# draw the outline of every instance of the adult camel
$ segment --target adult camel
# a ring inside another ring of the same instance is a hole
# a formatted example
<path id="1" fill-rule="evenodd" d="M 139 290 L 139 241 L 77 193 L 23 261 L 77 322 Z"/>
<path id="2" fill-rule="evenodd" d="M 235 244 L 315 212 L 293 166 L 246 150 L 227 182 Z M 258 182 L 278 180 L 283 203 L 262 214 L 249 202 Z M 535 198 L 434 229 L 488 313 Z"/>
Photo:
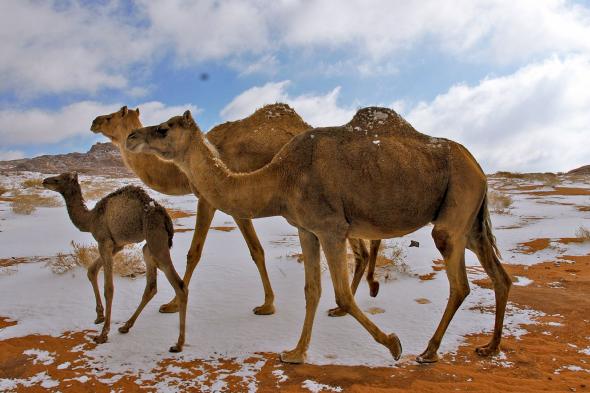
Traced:
<path id="1" fill-rule="evenodd" d="M 304 361 L 321 292 L 320 244 L 327 259 L 338 306 L 358 320 L 376 341 L 387 347 L 396 360 L 400 358 L 402 347 L 397 335 L 383 333 L 357 306 L 349 285 L 346 257 L 346 241 L 347 237 L 377 239 L 404 236 L 430 223 L 434 224 L 432 235 L 436 246 L 443 256 L 450 285 L 450 294 L 443 316 L 425 351 L 416 358 L 419 363 L 438 361 L 437 349 L 453 316 L 469 292 L 464 256 L 466 247 L 473 251 L 493 282 L 496 300 L 496 312 L 494 332 L 489 343 L 476 349 L 479 355 L 488 355 L 497 351 L 500 343 L 506 304 L 511 281 L 500 262 L 488 212 L 486 176 L 472 155 L 461 145 L 450 140 L 430 137 L 417 131 L 394 111 L 383 108 L 363 108 L 346 126 L 310 129 L 296 136 L 284 146 L 266 166 L 251 173 L 237 173 L 226 166 L 220 154 L 200 130 L 189 111 L 158 125 L 139 129 L 129 135 L 125 146 L 131 151 L 154 154 L 179 166 L 198 190 L 221 210 L 240 218 L 282 216 L 298 229 L 304 257 L 306 314 L 299 342 L 293 350 L 282 353 L 281 360 L 298 364 Z M 371 127 L 356 126 L 364 117 L 375 119 Z"/>
<path id="2" fill-rule="evenodd" d="M 133 130 L 142 127 L 139 108 L 130 110 L 125 105 L 119 111 L 96 117 L 91 126 L 91 131 L 105 135 L 119 149 L 124 162 L 148 187 L 167 195 L 178 195 L 195 194 L 198 198 L 195 228 L 190 248 L 187 257 L 187 265 L 183 280 L 187 288 L 196 267 L 200 260 L 205 242 L 216 208 L 193 187 L 184 173 L 175 164 L 161 160 L 154 155 L 130 152 L 124 148 L 125 141 Z M 206 136 L 214 145 L 231 170 L 249 172 L 260 168 L 270 162 L 278 150 L 293 137 L 311 127 L 288 105 L 280 103 L 263 106 L 250 116 L 240 120 L 223 123 L 210 130 Z M 261 277 L 265 295 L 264 304 L 253 309 L 254 314 L 263 315 L 274 313 L 274 295 L 266 269 L 264 252 L 251 221 L 233 217 L 245 240 Z M 372 241 L 370 253 L 362 240 L 351 239 L 350 243 L 354 253 L 356 268 L 351 290 L 356 291 L 366 267 L 368 265 L 367 279 L 370 289 L 371 296 L 376 296 L 380 285 L 373 276 L 379 241 Z M 178 303 L 176 298 L 160 307 L 160 313 L 178 312 Z M 337 307 L 328 313 L 333 316 L 339 316 L 345 314 Z"/>

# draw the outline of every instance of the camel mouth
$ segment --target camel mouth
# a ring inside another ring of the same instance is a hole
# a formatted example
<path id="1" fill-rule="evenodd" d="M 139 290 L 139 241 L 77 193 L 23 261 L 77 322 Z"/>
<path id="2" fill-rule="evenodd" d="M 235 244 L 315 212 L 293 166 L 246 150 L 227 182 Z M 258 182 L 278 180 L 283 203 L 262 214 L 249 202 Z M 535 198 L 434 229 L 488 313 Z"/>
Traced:
<path id="1" fill-rule="evenodd" d="M 53 179 L 47 178 L 42 181 L 42 186 L 47 189 L 52 190 L 54 190 L 54 186 L 58 183 Z"/>
<path id="2" fill-rule="evenodd" d="M 126 149 L 132 152 L 139 152 L 143 149 L 146 144 L 142 141 L 138 139 L 132 134 L 133 135 L 130 135 L 126 141 L 125 146 Z"/>

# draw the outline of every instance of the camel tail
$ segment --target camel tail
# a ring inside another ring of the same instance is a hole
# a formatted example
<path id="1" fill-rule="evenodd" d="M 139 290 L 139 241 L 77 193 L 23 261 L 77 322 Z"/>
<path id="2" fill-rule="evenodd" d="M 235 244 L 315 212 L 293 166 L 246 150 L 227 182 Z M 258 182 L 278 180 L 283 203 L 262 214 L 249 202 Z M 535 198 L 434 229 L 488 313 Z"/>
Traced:
<path id="1" fill-rule="evenodd" d="M 482 244 L 486 250 L 487 253 L 491 253 L 495 260 L 499 261 L 501 258 L 501 254 L 498 248 L 496 243 L 496 239 L 492 232 L 492 226 L 488 207 L 488 203 L 487 190 L 485 195 L 477 218 L 479 222 L 481 232 L 480 233 Z"/>
<path id="2" fill-rule="evenodd" d="M 166 212 L 165 217 L 165 224 L 166 230 L 168 234 L 168 248 L 172 248 L 173 243 L 174 229 L 172 221 L 170 217 L 164 209 L 164 212 Z"/>

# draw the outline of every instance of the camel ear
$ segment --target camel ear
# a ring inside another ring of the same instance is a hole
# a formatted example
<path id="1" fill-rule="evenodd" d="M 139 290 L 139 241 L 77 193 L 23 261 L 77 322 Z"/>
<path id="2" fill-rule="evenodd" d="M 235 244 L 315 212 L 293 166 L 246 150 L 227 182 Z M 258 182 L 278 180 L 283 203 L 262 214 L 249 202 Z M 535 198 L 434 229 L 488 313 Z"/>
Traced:
<path id="1" fill-rule="evenodd" d="M 190 125 L 194 124 L 194 121 L 191 113 L 190 110 L 186 110 L 183 115 L 183 119 L 186 123 L 186 124 Z"/>
<path id="2" fill-rule="evenodd" d="M 141 114 L 140 113 L 139 106 L 136 110 L 137 115 Z"/>
<path id="3" fill-rule="evenodd" d="M 120 111 L 122 115 L 122 116 L 126 116 L 128 112 L 128 110 L 127 106 L 123 106 L 120 110 Z"/>
<path id="4" fill-rule="evenodd" d="M 78 173 L 74 171 L 70 173 L 70 177 L 75 181 L 77 182 L 78 180 Z"/>

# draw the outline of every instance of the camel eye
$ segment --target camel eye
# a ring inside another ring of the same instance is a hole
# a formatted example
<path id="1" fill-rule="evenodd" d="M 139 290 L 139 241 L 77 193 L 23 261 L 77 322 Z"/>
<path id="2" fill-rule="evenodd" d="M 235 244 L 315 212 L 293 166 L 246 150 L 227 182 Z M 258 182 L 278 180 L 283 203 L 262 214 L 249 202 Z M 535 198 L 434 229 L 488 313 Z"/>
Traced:
<path id="1" fill-rule="evenodd" d="M 169 130 L 167 126 L 161 126 L 157 128 L 156 131 L 159 136 L 164 137 L 167 135 L 168 130 Z"/>

